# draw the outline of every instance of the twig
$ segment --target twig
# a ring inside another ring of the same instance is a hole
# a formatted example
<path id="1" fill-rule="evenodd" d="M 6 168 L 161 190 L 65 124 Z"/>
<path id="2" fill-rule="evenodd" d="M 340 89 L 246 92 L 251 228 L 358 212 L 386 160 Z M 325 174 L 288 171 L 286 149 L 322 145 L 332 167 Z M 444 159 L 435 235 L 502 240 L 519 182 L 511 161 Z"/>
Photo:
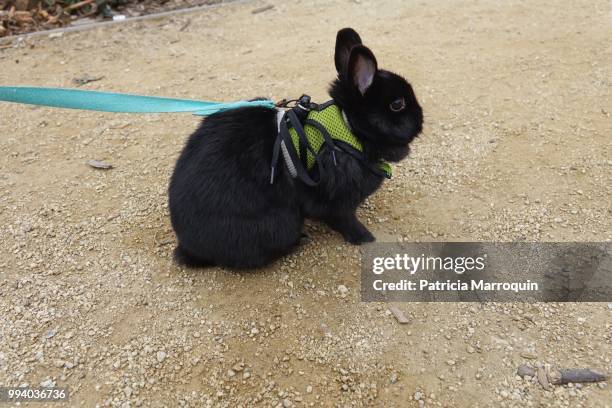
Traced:
<path id="1" fill-rule="evenodd" d="M 181 32 L 185 31 L 190 25 L 191 24 L 191 20 L 189 20 L 178 30 Z"/>
<path id="2" fill-rule="evenodd" d="M 7 11 L 5 10 L 0 10 L 0 17 L 10 17 L 8 18 L 23 16 L 29 16 L 32 14 L 28 11 L 17 11 L 13 8 Z"/>
<path id="3" fill-rule="evenodd" d="M 65 8 L 66 11 L 70 11 L 76 9 L 77 9 L 90 4 L 94 2 L 96 0 L 83 0 L 83 1 L 76 3 L 73 4 Z"/>
<path id="4" fill-rule="evenodd" d="M 78 86 L 86 85 L 86 84 L 104 79 L 104 76 L 94 77 L 92 77 L 87 74 L 80 78 L 75 78 L 73 79 L 73 83 L 74 83 Z"/>
<path id="5" fill-rule="evenodd" d="M 268 5 L 252 10 L 252 14 L 257 14 L 270 10 L 274 8 L 274 5 Z"/>

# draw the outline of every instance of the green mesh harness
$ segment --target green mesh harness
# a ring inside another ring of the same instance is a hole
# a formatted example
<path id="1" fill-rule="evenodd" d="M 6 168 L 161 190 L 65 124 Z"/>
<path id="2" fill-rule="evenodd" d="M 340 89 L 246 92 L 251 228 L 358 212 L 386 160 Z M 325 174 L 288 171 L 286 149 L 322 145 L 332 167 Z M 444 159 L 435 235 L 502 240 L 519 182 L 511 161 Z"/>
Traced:
<path id="1" fill-rule="evenodd" d="M 352 155 L 358 159 L 367 167 L 375 173 L 386 178 L 391 178 L 391 166 L 387 163 L 382 161 L 374 166 L 366 161 L 363 154 L 363 143 L 354 135 L 346 122 L 340 109 L 332 100 L 324 104 L 316 106 L 309 111 L 305 119 L 299 120 L 294 111 L 300 107 L 285 112 L 279 125 L 279 133 L 280 147 L 290 172 L 294 177 L 298 177 L 310 185 L 315 185 L 319 182 L 314 182 L 308 175 L 300 174 L 299 168 L 302 164 L 308 173 L 317 164 L 320 151 L 325 147 L 331 148 L 335 160 L 335 151 L 342 151 Z M 286 134 L 283 140 L 283 125 L 286 125 Z M 299 122 L 296 127 L 295 122 Z"/>

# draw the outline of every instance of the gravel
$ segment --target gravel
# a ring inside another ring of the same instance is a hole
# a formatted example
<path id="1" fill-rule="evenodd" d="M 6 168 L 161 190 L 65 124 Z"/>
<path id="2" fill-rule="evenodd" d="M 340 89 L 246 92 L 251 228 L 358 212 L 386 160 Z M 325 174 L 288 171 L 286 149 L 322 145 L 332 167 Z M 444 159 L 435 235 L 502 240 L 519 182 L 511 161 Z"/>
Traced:
<path id="1" fill-rule="evenodd" d="M 254 274 L 221 269 L 187 270 L 172 263 L 173 237 L 165 199 L 168 179 L 185 137 L 198 123 L 188 115 L 131 115 L 68 111 L 0 104 L 0 169 L 0 208 L 0 383 L 69 386 L 72 405 L 129 406 L 400 406 L 604 407 L 612 402 L 610 385 L 556 386 L 545 392 L 534 378 L 516 376 L 518 365 L 587 368 L 612 373 L 612 310 L 609 304 L 407 303 L 398 306 L 410 321 L 404 325 L 388 315 L 387 304 L 360 302 L 360 251 L 321 224 L 309 221 L 305 229 L 311 240 L 297 252 Z M 253 16 L 252 11 L 265 3 L 242 2 L 195 14 L 105 28 L 53 38 L 27 39 L 0 50 L 0 83 L 71 87 L 73 77 L 106 77 L 83 88 L 228 101 L 260 95 L 281 99 L 309 92 L 315 101 L 325 101 L 325 88 L 334 75 L 331 57 L 336 29 L 346 24 L 347 15 L 377 56 L 380 65 L 400 72 L 410 79 L 426 113 L 426 127 L 409 160 L 394 166 L 394 178 L 365 202 L 358 215 L 381 241 L 611 241 L 612 154 L 609 136 L 610 64 L 604 51 L 608 45 L 607 1 L 582 1 L 566 4 L 474 1 L 468 4 L 444 1 L 429 5 L 395 0 L 317 3 L 314 13 L 296 3 L 273 1 L 275 8 Z M 83 164 L 94 157 L 114 165 L 103 172 Z M 320 27 L 304 36 L 287 35 L 299 27 Z"/>

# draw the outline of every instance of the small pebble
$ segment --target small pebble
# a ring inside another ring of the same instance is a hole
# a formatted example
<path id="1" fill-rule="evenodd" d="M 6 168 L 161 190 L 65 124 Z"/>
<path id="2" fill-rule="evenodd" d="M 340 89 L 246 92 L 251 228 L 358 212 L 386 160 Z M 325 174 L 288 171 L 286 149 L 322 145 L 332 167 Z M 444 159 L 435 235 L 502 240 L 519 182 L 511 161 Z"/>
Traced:
<path id="1" fill-rule="evenodd" d="M 166 359 L 167 354 L 163 351 L 158 351 L 156 355 L 157 361 L 161 363 L 162 362 Z"/>
<path id="2" fill-rule="evenodd" d="M 40 383 L 40 386 L 44 388 L 52 388 L 56 386 L 56 385 L 55 381 L 51 380 L 52 379 L 48 379 Z"/>

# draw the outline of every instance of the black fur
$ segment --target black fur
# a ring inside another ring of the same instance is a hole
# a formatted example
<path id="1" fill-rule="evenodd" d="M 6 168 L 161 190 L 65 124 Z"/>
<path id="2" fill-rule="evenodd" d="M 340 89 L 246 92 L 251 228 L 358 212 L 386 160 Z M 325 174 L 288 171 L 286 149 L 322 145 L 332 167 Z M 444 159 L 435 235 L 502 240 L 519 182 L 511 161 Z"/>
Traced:
<path id="1" fill-rule="evenodd" d="M 324 148 L 320 153 L 325 175 L 318 187 L 309 187 L 292 178 L 284 166 L 278 166 L 274 184 L 269 183 L 273 145 L 277 134 L 276 111 L 264 108 L 243 108 L 214 114 L 207 118 L 189 139 L 177 162 L 169 187 L 169 205 L 172 224 L 179 242 L 175 255 L 176 261 L 189 266 L 217 265 L 238 268 L 252 268 L 261 266 L 293 250 L 300 242 L 304 217 L 321 220 L 340 233 L 349 242 L 356 244 L 373 241 L 374 237 L 358 220 L 355 213 L 358 206 L 381 185 L 383 178 L 375 174 L 355 158 L 341 152 L 336 154 L 338 163 L 335 167 L 330 151 Z M 356 136 L 362 140 L 367 160 L 374 164 L 380 159 L 395 161 L 403 159 L 409 152 L 408 144 L 422 131 L 422 112 L 410 85 L 402 77 L 379 69 L 371 51 L 362 45 L 359 35 L 351 29 L 343 29 L 338 33 L 336 45 L 336 63 L 339 77 L 331 84 L 330 95 L 346 114 Z M 402 112 L 393 112 L 388 106 L 399 98 L 404 98 L 406 107 Z"/>

